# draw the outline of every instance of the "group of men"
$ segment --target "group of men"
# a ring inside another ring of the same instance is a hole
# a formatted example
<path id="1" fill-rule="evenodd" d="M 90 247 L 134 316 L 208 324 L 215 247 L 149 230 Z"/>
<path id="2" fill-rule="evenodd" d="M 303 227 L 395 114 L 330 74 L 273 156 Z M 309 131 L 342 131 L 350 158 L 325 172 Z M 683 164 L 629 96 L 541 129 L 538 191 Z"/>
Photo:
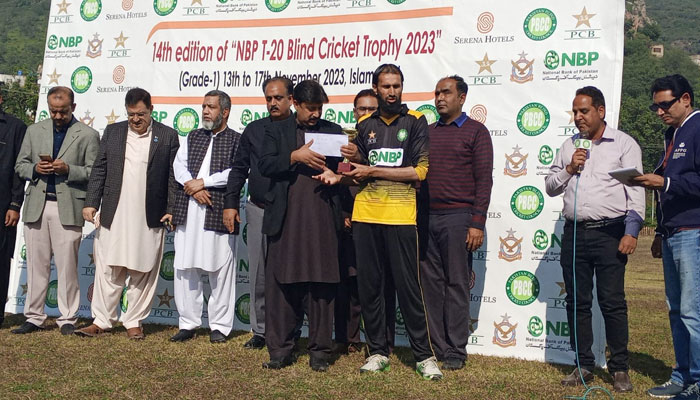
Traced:
<path id="1" fill-rule="evenodd" d="M 356 130 L 343 132 L 341 127 L 320 117 L 329 97 L 317 81 L 292 82 L 283 77 L 270 78 L 262 84 L 269 116 L 249 124 L 241 135 L 227 127 L 231 98 L 220 90 L 206 93 L 202 106 L 203 126 L 180 141 L 175 131 L 153 120 L 150 95 L 143 89 L 131 89 L 124 100 L 129 120 L 107 126 L 103 135 L 73 118 L 73 91 L 54 86 L 47 95 L 51 119 L 26 127 L 14 118 L 0 113 L 4 224 L 0 246 L 4 301 L 19 209 L 23 202 L 27 261 L 26 322 L 12 333 L 29 333 L 43 328 L 47 317 L 43 310 L 52 256 L 58 276 L 59 325 L 61 333 L 95 337 L 113 329 L 125 285 L 122 322 L 130 338 L 143 339 L 142 321 L 148 316 L 161 261 L 165 230 L 175 229 L 175 294 L 180 329 L 171 341 L 191 340 L 200 324 L 204 303 L 203 280 L 208 280 L 212 293 L 207 302 L 211 342 L 225 342 L 233 325 L 235 235 L 240 222 L 239 197 L 246 180 L 250 197 L 245 208 L 250 275 L 250 318 L 253 335 L 244 347 L 258 349 L 267 346 L 270 358 L 262 367 L 280 369 L 295 362 L 294 349 L 304 317 L 308 316 L 310 367 L 316 371 L 327 371 L 331 360 L 334 321 L 336 345 L 343 351 L 359 351 L 360 314 L 363 318 L 368 357 L 360 372 L 388 371 L 394 332 L 394 302 L 397 297 L 419 374 L 426 379 L 442 379 L 438 361 L 447 369 L 464 368 L 468 335 L 471 253 L 482 245 L 492 183 L 493 151 L 489 130 L 462 112 L 469 87 L 457 74 L 437 81 L 434 103 L 441 118 L 429 127 L 424 115 L 402 104 L 403 74 L 398 66 L 384 63 L 373 73 L 371 90 L 362 90 L 354 100 Z M 697 261 L 700 209 L 696 206 L 700 191 L 700 144 L 693 136 L 700 128 L 700 113 L 693 109 L 693 91 L 685 78 L 676 74 L 653 82 L 651 109 L 667 124 L 665 155 L 655 171 L 622 183 L 607 173 L 620 168 L 642 169 L 641 151 L 634 139 L 606 124 L 604 94 L 591 86 L 578 89 L 571 107 L 579 133 L 564 142 L 545 180 L 549 196 L 563 195 L 565 219 L 561 262 L 566 290 L 567 314 L 578 367 L 561 384 L 576 385 L 593 380 L 591 309 L 594 274 L 610 355 L 608 366 L 618 392 L 630 391 L 627 310 L 624 291 L 624 271 L 628 255 L 634 252 L 645 213 L 644 188 L 655 190 L 659 220 L 652 255 L 662 257 L 676 363 L 670 381 L 647 392 L 652 396 L 697 399 L 700 394 L 700 270 Z M 75 330 L 79 298 L 76 263 L 84 220 L 95 223 L 94 257 L 96 268 L 92 300 L 93 324 Z M 352 136 L 336 158 L 312 151 L 307 132 Z"/>

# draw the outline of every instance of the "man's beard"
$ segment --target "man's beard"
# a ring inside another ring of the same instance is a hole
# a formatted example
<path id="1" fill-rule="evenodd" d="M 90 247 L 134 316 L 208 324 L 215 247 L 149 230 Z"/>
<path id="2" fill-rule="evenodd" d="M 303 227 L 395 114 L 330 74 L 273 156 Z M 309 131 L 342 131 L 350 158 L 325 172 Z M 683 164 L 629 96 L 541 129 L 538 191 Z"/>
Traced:
<path id="1" fill-rule="evenodd" d="M 386 114 L 395 115 L 400 113 L 402 108 L 401 99 L 399 96 L 394 103 L 390 104 L 384 101 L 384 99 L 377 95 L 378 105 L 379 103 L 379 109 Z"/>
<path id="2" fill-rule="evenodd" d="M 221 126 L 222 120 L 223 122 L 223 117 L 221 113 L 216 117 L 215 121 L 211 121 L 203 120 L 202 125 L 206 130 L 212 130 Z"/>

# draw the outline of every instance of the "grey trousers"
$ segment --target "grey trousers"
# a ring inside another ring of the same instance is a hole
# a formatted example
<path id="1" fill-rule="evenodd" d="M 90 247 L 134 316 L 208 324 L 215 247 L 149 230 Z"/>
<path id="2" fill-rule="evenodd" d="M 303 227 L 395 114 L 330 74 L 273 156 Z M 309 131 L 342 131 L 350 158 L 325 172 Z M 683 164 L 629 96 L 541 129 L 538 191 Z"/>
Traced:
<path id="1" fill-rule="evenodd" d="M 266 235 L 262 234 L 262 223 L 265 210 L 248 201 L 245 208 L 247 224 L 247 245 L 249 264 L 250 298 L 250 324 L 252 332 L 256 335 L 265 337 L 265 263 L 267 252 L 267 240 Z"/>

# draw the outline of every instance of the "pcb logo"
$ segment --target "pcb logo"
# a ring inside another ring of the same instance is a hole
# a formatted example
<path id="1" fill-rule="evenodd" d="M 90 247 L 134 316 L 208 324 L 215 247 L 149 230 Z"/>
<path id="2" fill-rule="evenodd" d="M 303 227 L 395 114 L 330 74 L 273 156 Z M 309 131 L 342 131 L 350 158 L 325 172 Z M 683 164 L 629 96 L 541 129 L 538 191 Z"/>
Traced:
<path id="1" fill-rule="evenodd" d="M 73 73 L 71 77 L 71 86 L 74 92 L 81 94 L 87 92 L 91 86 L 93 77 L 90 69 L 85 66 L 81 66 L 76 69 Z"/>
<path id="2" fill-rule="evenodd" d="M 235 307 L 235 315 L 238 320 L 245 324 L 250 324 L 250 295 L 247 293 L 241 296 L 236 300 Z"/>
<path id="3" fill-rule="evenodd" d="M 554 152 L 551 147 L 547 145 L 544 145 L 540 147 L 538 155 L 538 159 L 542 165 L 550 165 L 552 162 L 554 158 Z"/>
<path id="4" fill-rule="evenodd" d="M 535 102 L 524 105 L 518 112 L 516 122 L 519 129 L 522 133 L 528 136 L 536 136 L 544 132 L 548 128 L 550 121 L 550 114 L 547 108 L 543 105 L 536 102 Z"/>
<path id="5" fill-rule="evenodd" d="M 544 205 L 544 198 L 540 190 L 533 186 L 523 186 L 515 191 L 512 196 L 510 204 L 512 212 L 520 219 L 529 220 L 535 218 L 542 212 Z"/>
<path id="6" fill-rule="evenodd" d="M 533 81 L 533 69 L 534 58 L 531 60 L 526 59 L 527 53 L 523 52 L 519 54 L 519 59 L 515 61 L 511 60 L 512 67 L 512 71 L 511 75 L 510 80 L 519 84 L 523 84 L 528 82 Z"/>
<path id="7" fill-rule="evenodd" d="M 524 155 L 520 152 L 521 148 L 517 145 L 513 148 L 514 152 L 511 155 L 505 154 L 506 162 L 505 161 L 504 175 L 514 177 L 518 177 L 523 176 L 527 174 L 527 160 L 528 154 L 524 154 Z"/>
<path id="8" fill-rule="evenodd" d="M 57 293 L 58 280 L 53 280 L 49 283 L 46 295 L 45 303 L 47 307 L 52 308 L 58 308 Z"/>
<path id="9" fill-rule="evenodd" d="M 545 250 L 548 246 L 549 244 L 549 240 L 548 236 L 546 232 L 540 229 L 535 232 L 535 234 L 533 238 L 533 244 L 537 249 L 541 251 Z"/>
<path id="10" fill-rule="evenodd" d="M 81 16 L 85 21 L 89 22 L 95 20 L 100 14 L 102 9 L 102 5 L 101 0 L 83 0 L 80 8 L 80 12 Z"/>
<path id="11" fill-rule="evenodd" d="M 529 13 L 525 19 L 523 26 L 524 32 L 528 38 L 537 41 L 548 39 L 555 31 L 557 26 L 557 19 L 554 13 L 548 9 L 544 8 L 538 8 Z"/>
<path id="12" fill-rule="evenodd" d="M 291 0 L 265 0 L 265 4 L 268 9 L 269 10 L 273 12 L 280 12 L 286 9 L 290 3 Z"/>
<path id="13" fill-rule="evenodd" d="M 154 5 L 154 11 L 160 16 L 165 16 L 173 12 L 177 5 L 177 0 L 154 0 L 153 7 Z"/>
<path id="14" fill-rule="evenodd" d="M 175 251 L 169 251 L 164 253 L 162 259 L 159 273 L 160 277 L 167 281 L 174 281 L 174 261 Z"/>
<path id="15" fill-rule="evenodd" d="M 541 336 L 544 331 L 544 325 L 539 317 L 535 316 L 534 316 L 530 318 L 528 325 L 528 331 L 532 336 L 537 337 Z"/>
<path id="16" fill-rule="evenodd" d="M 174 120 L 174 128 L 180 136 L 187 136 L 190 132 L 198 127 L 199 122 L 199 118 L 197 113 L 194 109 L 190 108 L 183 108 L 175 115 Z"/>
<path id="17" fill-rule="evenodd" d="M 514 235 L 516 231 L 511 229 L 507 231 L 508 235 L 504 238 L 499 236 L 500 244 L 498 258 L 504 260 L 508 262 L 511 262 L 522 259 L 522 245 L 523 237 L 518 238 Z"/>
<path id="18" fill-rule="evenodd" d="M 92 58 L 96 58 L 102 55 L 102 46 L 104 39 L 100 40 L 99 35 L 95 32 L 93 39 L 88 42 L 88 48 L 86 54 L 87 57 Z"/>
<path id="19" fill-rule="evenodd" d="M 528 271 L 521 270 L 516 272 L 509 277 L 506 283 L 505 289 L 508 297 L 514 304 L 521 306 L 529 305 L 534 302 L 539 294 L 540 288 L 539 282 L 535 275 Z"/>
<path id="20" fill-rule="evenodd" d="M 511 324 L 509 320 L 511 318 L 506 314 L 501 316 L 502 320 L 499 324 L 494 321 L 494 335 L 492 341 L 492 343 L 499 346 L 503 348 L 511 347 L 516 345 L 516 329 L 518 324 Z"/>

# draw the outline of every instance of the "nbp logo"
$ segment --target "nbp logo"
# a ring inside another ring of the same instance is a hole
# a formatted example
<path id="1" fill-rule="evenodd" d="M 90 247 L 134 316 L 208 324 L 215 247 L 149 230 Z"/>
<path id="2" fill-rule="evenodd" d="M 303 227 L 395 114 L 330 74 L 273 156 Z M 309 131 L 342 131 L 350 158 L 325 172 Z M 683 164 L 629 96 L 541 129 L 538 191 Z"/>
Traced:
<path id="1" fill-rule="evenodd" d="M 498 258 L 506 261 L 511 262 L 518 260 L 522 258 L 522 243 L 524 237 L 518 238 L 514 235 L 516 231 L 511 229 L 505 232 L 509 234 L 504 238 L 499 236 L 500 244 Z"/>
<path id="2" fill-rule="evenodd" d="M 551 50 L 547 52 L 544 60 L 544 64 L 547 69 L 552 70 L 557 69 L 559 66 L 564 67 L 568 66 L 575 67 L 591 66 L 593 62 L 599 59 L 599 52 L 583 52 L 561 53 L 561 58 L 555 50 Z"/>
<path id="3" fill-rule="evenodd" d="M 59 48 L 73 48 L 79 46 L 83 39 L 81 36 L 71 36 L 59 37 L 55 35 L 51 35 L 47 42 L 47 47 L 51 50 L 55 50 Z"/>
<path id="4" fill-rule="evenodd" d="M 403 161 L 403 149 L 381 148 L 379 149 L 374 149 L 369 152 L 368 159 L 371 166 L 401 166 Z"/>
<path id="5" fill-rule="evenodd" d="M 499 324 L 494 321 L 494 335 L 492 341 L 492 343 L 504 348 L 514 346 L 516 345 L 516 329 L 518 324 L 511 324 L 509 320 L 511 318 L 506 314 L 501 316 L 502 320 Z"/>
<path id="6" fill-rule="evenodd" d="M 538 159 L 542 165 L 550 165 L 552 162 L 554 158 L 554 152 L 551 147 L 547 145 L 543 145 L 542 147 L 541 145 L 538 155 Z"/>
<path id="7" fill-rule="evenodd" d="M 524 154 L 524 155 L 520 152 L 521 148 L 517 145 L 513 148 L 514 152 L 511 155 L 505 154 L 506 161 L 504 171 L 504 175 L 514 177 L 518 177 L 523 176 L 527 174 L 527 160 L 528 154 Z"/>

